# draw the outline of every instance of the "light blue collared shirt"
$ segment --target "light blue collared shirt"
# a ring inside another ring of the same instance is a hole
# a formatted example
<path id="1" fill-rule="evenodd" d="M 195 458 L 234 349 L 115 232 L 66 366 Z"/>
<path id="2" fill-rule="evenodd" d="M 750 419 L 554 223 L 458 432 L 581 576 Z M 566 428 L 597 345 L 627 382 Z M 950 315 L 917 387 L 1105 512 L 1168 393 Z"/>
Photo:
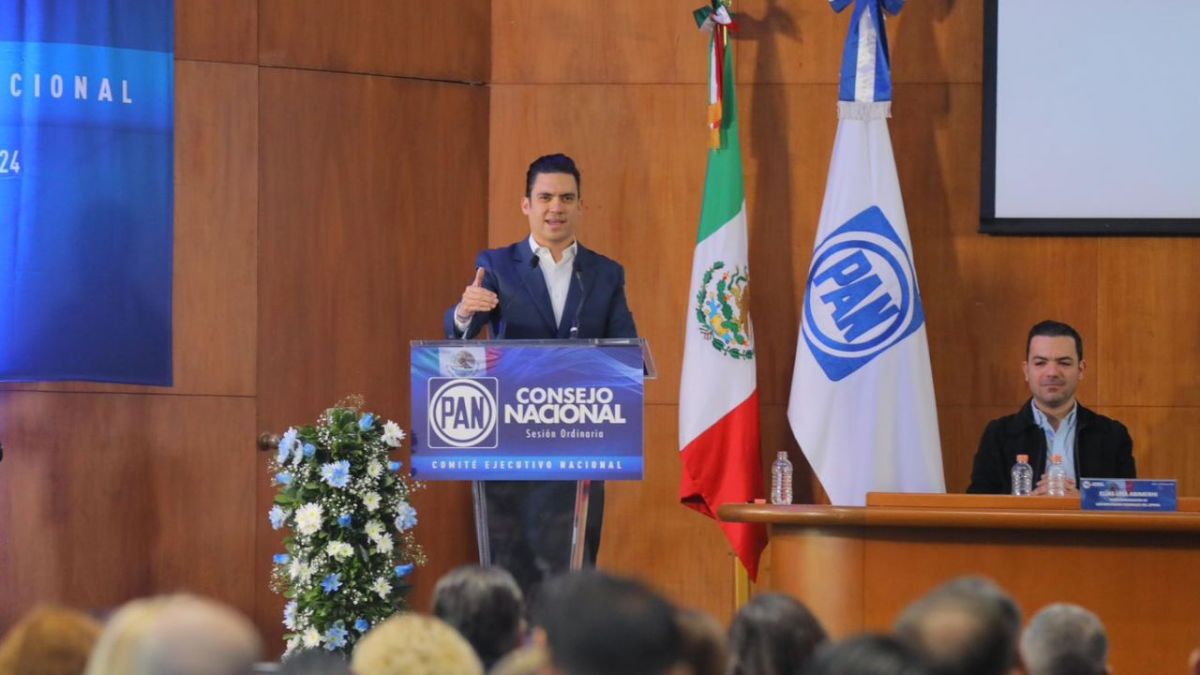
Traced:
<path id="1" fill-rule="evenodd" d="M 1031 401 L 1034 422 L 1045 432 L 1047 450 L 1046 461 L 1046 469 L 1049 469 L 1051 457 L 1056 454 L 1061 455 L 1063 459 L 1063 466 L 1069 479 L 1076 479 L 1074 457 L 1075 453 L 1076 413 L 1078 406 L 1077 401 L 1069 413 L 1060 422 L 1056 432 L 1047 417 L 1038 407 L 1035 402 Z"/>

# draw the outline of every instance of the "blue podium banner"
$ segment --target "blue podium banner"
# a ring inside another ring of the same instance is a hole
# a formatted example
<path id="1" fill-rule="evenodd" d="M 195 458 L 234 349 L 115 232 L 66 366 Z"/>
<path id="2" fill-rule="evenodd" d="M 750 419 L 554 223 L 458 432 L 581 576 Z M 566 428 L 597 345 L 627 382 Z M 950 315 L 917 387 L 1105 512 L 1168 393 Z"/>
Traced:
<path id="1" fill-rule="evenodd" d="M 172 321 L 174 142 L 174 0 L 12 0 L 0 4 L 0 381 L 81 380 L 160 385 L 172 384 Z"/>
<path id="2" fill-rule="evenodd" d="M 639 480 L 643 471 L 643 356 L 639 343 L 614 345 L 581 341 L 521 341 L 414 343 L 412 350 L 412 470 L 417 480 Z"/>

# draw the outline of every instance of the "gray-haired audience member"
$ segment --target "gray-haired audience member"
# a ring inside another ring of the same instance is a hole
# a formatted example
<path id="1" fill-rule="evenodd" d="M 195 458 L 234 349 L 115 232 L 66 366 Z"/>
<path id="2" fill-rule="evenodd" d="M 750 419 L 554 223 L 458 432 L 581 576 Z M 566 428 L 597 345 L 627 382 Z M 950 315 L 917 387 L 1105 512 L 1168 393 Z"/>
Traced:
<path id="1" fill-rule="evenodd" d="M 940 586 L 905 609 L 896 623 L 896 634 L 914 646 L 924 657 L 936 675 L 1006 675 L 1019 667 L 1017 645 L 1021 624 L 1021 613 L 1013 599 L 992 581 L 977 577 L 961 577 Z"/>
<path id="2" fill-rule="evenodd" d="M 639 582 L 594 571 L 583 571 L 558 576 L 547 582 L 540 591 L 534 621 L 539 631 L 543 631 L 553 669 L 562 675 L 664 675 L 673 669 L 681 657 L 681 638 L 672 605 Z"/>
<path id="3" fill-rule="evenodd" d="M 279 675 L 354 675 L 349 663 L 346 658 L 323 649 L 314 648 L 299 651 L 294 653 L 283 661 L 278 671 Z"/>
<path id="4" fill-rule="evenodd" d="M 1104 626 L 1094 614 L 1080 606 L 1064 603 L 1046 606 L 1033 617 L 1023 633 L 1020 642 L 1020 650 L 1027 675 L 1108 675 L 1108 642 Z"/>
<path id="5" fill-rule="evenodd" d="M 802 672 L 818 647 L 828 641 L 826 630 L 806 606 L 790 596 L 772 593 L 757 595 L 738 611 L 730 627 L 730 646 L 733 657 L 732 675 L 783 675 Z"/>
<path id="6" fill-rule="evenodd" d="M 486 669 L 491 669 L 496 662 L 520 645 L 524 628 L 524 602 L 522 593 L 512 575 L 502 568 L 470 565 L 454 569 L 439 580 L 434 589 L 433 614 L 453 627 L 469 642 Z"/>
<path id="7" fill-rule="evenodd" d="M 807 669 L 803 671 L 806 675 L 932 675 L 917 651 L 903 641 L 891 636 L 868 633 L 849 638 L 833 645 L 827 645 L 818 650 Z"/>

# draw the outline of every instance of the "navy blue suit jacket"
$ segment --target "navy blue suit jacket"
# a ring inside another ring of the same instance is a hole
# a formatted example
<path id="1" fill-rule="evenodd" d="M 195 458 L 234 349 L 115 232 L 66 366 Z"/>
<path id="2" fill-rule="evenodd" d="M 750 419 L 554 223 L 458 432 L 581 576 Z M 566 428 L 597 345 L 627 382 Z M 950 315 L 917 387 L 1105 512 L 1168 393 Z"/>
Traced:
<path id="1" fill-rule="evenodd" d="M 467 332 L 471 338 L 488 323 L 494 339 L 549 339 L 570 337 L 570 329 L 578 316 L 578 338 L 603 338 L 636 337 L 636 325 L 626 302 L 623 267 L 614 261 L 579 245 L 574 264 L 574 272 L 560 322 L 556 324 L 545 279 L 527 238 L 509 246 L 480 252 L 475 265 L 485 269 L 483 286 L 499 295 L 499 305 L 489 313 L 476 313 Z M 463 337 L 454 322 L 454 306 L 445 314 L 444 327 L 448 338 Z"/>

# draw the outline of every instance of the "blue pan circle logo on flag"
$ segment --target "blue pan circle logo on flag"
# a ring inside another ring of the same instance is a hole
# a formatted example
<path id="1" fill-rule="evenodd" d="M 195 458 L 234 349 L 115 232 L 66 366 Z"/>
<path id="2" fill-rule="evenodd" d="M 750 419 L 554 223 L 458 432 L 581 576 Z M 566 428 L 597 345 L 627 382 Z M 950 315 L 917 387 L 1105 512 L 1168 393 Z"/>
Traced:
<path id="1" fill-rule="evenodd" d="M 923 324 L 924 318 L 915 272 L 907 248 L 881 210 L 873 205 L 852 218 L 824 239 L 815 250 L 805 293 L 803 336 L 815 359 L 830 380 L 839 381 L 863 367 L 914 332 Z"/>
<path id="2" fill-rule="evenodd" d="M 493 377 L 471 378 L 455 378 L 433 377 L 428 380 L 428 448 L 495 448 L 498 444 L 498 379 Z"/>

